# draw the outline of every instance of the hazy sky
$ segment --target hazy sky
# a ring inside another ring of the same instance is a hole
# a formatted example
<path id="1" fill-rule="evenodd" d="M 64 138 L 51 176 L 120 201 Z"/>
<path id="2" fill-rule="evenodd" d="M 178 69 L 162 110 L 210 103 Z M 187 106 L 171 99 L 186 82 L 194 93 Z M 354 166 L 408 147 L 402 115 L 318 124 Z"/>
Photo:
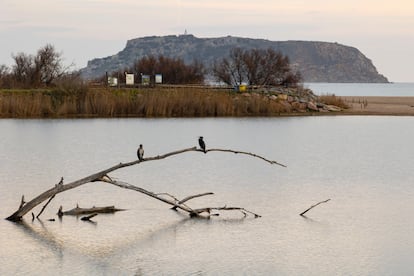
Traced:
<path id="1" fill-rule="evenodd" d="M 47 43 L 51 43 L 61 52 L 67 63 L 75 62 L 77 68 L 83 68 L 90 59 L 116 54 L 124 48 L 127 40 L 143 36 L 158 35 L 183 34 L 185 30 L 198 37 L 217 37 L 229 35 L 274 40 L 310 40 L 334 42 L 356 47 L 372 60 L 378 71 L 394 82 L 414 82 L 414 71 L 411 67 L 414 63 L 414 0 L 395 0 L 391 1 L 375 0 L 253 0 L 146 0 L 0 0 L 0 64 L 12 64 L 11 55 L 19 52 L 34 53 Z"/>

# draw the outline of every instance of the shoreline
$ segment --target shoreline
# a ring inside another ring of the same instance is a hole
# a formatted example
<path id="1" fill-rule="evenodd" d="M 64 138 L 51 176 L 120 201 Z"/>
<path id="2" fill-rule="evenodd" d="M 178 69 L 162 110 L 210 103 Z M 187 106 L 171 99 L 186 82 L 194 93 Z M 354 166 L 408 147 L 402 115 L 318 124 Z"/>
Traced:
<path id="1" fill-rule="evenodd" d="M 414 116 L 414 96 L 340 96 L 345 102 L 349 107 L 349 108 L 337 113 L 337 115 L 377 115 L 400 116 Z"/>
<path id="2" fill-rule="evenodd" d="M 248 93 L 236 93 L 232 90 L 226 91 L 222 90 L 206 89 L 202 87 L 176 87 L 165 87 L 141 89 L 96 89 L 80 88 L 74 91 L 58 90 L 0 90 L 0 119 L 57 119 L 118 118 L 208 118 L 279 117 L 329 116 L 372 115 L 397 116 L 414 116 L 414 96 L 315 96 L 310 90 L 301 88 L 292 89 L 279 87 L 273 90 Z"/>

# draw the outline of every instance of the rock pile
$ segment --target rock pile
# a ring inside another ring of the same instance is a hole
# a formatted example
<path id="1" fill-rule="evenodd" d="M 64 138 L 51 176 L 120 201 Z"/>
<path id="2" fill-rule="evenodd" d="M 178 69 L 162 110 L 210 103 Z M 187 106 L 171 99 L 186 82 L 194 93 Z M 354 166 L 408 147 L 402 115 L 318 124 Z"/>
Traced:
<path id="1" fill-rule="evenodd" d="M 291 112 L 305 113 L 308 112 L 337 112 L 342 111 L 342 108 L 332 105 L 325 104 L 319 101 L 318 97 L 309 89 L 301 87 L 274 87 L 270 88 L 254 88 L 250 90 L 252 91 L 240 94 L 245 97 L 249 97 L 256 96 L 266 97 L 272 101 L 276 101 L 283 105 L 285 108 Z"/>

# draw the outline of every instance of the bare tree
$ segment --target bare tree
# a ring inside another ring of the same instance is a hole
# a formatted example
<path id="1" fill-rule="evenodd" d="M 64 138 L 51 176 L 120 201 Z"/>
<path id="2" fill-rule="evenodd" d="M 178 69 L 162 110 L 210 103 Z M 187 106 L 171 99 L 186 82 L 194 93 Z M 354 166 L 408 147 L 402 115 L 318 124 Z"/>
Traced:
<path id="1" fill-rule="evenodd" d="M 239 48 L 232 49 L 228 58 L 223 58 L 221 61 L 215 62 L 212 69 L 213 73 L 217 80 L 230 85 L 240 85 L 244 83 L 251 85 L 280 85 L 286 82 L 286 77 L 294 75 L 291 70 L 288 57 L 270 48 L 266 50 L 262 49 L 257 49 L 243 50 Z M 294 81 L 298 79 L 290 77 L 288 81 Z"/>
<path id="2" fill-rule="evenodd" d="M 12 72 L 11 73 L 15 81 L 17 86 L 24 87 L 30 87 L 49 86 L 55 83 L 54 81 L 68 73 L 71 66 L 64 67 L 63 63 L 60 52 L 59 54 L 51 44 L 48 44 L 41 48 L 40 48 L 35 56 L 23 53 L 19 53 L 16 55 L 12 55 L 15 63 L 12 68 Z"/>
<path id="3" fill-rule="evenodd" d="M 36 80 L 41 84 L 50 85 L 56 79 L 61 76 L 65 73 L 65 68 L 63 68 L 61 53 L 58 53 L 55 49 L 51 44 L 48 44 L 38 50 L 37 54 L 34 59 L 36 76 Z"/>
<path id="4" fill-rule="evenodd" d="M 143 58 L 135 62 L 132 68 L 128 69 L 128 71 L 132 71 L 138 73 L 153 75 L 159 73 L 163 75 L 163 82 L 169 84 L 199 84 L 204 82 L 204 67 L 202 63 L 196 60 L 195 60 L 190 64 L 186 64 L 182 59 L 178 58 L 172 58 L 161 55 L 157 57 L 151 55 Z"/>
<path id="5" fill-rule="evenodd" d="M 10 68 L 7 66 L 3 64 L 1 65 L 0 66 L 0 88 L 10 88 L 11 84 L 11 77 Z"/>
<path id="6" fill-rule="evenodd" d="M 11 56 L 13 57 L 15 63 L 12 68 L 12 73 L 16 82 L 20 83 L 20 85 L 24 86 L 28 86 L 32 83 L 34 68 L 34 58 L 32 55 L 28 55 L 24 53 L 19 53 L 16 55 Z"/>
<path id="7" fill-rule="evenodd" d="M 231 76 L 229 67 L 229 62 L 228 60 L 224 58 L 221 62 L 215 61 L 212 67 L 212 73 L 215 78 L 220 82 L 222 82 L 229 85 L 235 85 L 233 82 L 232 76 Z"/>

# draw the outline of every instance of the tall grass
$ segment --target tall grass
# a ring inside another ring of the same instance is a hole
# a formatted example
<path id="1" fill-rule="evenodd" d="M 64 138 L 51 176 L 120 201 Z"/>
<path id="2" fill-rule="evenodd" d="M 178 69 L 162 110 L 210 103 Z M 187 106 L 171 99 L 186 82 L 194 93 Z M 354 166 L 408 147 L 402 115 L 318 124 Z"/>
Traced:
<path id="1" fill-rule="evenodd" d="M 319 101 L 322 103 L 329 105 L 334 105 L 344 109 L 350 108 L 342 98 L 337 96 L 333 94 L 329 95 L 328 94 L 326 95 L 322 95 L 318 97 Z"/>
<path id="2" fill-rule="evenodd" d="M 181 87 L 136 89 L 122 89 L 90 88 L 80 87 L 72 90 L 65 89 L 43 90 L 0 90 L 0 117 L 28 118 L 35 117 L 137 117 L 197 117 L 230 116 L 272 116 L 291 111 L 282 103 L 257 94 L 248 97 L 237 94 L 231 91 Z"/>

